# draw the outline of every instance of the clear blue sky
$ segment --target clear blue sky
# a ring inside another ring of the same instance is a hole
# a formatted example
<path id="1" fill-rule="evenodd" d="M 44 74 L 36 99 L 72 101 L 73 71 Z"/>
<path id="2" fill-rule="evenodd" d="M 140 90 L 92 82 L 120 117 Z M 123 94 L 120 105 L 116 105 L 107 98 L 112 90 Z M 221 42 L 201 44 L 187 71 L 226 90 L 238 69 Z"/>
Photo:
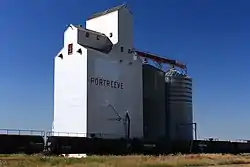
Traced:
<path id="1" fill-rule="evenodd" d="M 189 66 L 189 73 L 194 79 L 194 110 L 195 120 L 198 124 L 199 137 L 218 137 L 224 139 L 250 138 L 250 76 L 248 72 L 250 68 L 249 64 L 250 56 L 250 12 L 249 8 L 250 0 L 210 0 L 148 1 L 137 1 L 129 0 L 128 3 L 134 14 L 135 28 L 135 44 L 137 48 L 184 61 Z M 40 1 L 28 0 L 1 0 L 0 5 L 0 79 L 0 128 L 43 129 L 50 129 L 53 115 L 53 58 L 62 47 L 63 33 L 68 23 L 84 24 L 87 17 L 93 13 L 122 3 L 125 1 L 111 0 L 94 0 L 90 1 L 80 0 L 69 1 L 57 0 L 44 0 Z"/>

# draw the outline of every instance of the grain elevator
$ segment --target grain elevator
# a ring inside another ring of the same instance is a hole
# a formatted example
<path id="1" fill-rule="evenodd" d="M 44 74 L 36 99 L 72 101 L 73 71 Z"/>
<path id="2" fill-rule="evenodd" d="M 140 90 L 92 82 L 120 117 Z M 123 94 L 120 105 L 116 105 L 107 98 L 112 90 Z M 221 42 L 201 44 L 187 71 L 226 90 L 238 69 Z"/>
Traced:
<path id="1" fill-rule="evenodd" d="M 90 17 L 86 22 L 86 28 L 74 25 L 70 25 L 64 33 L 64 46 L 55 59 L 55 72 L 54 113 L 53 132 L 67 132 L 71 135 L 84 136 L 93 135 L 105 138 L 116 138 L 125 136 L 127 132 L 125 117 L 127 113 L 130 117 L 130 136 L 139 138 L 143 137 L 143 128 L 142 87 L 142 62 L 129 52 L 133 47 L 133 23 L 132 16 L 129 10 L 125 6 L 120 6 L 111 10 L 96 14 Z"/>
<path id="2" fill-rule="evenodd" d="M 64 32 L 64 45 L 55 58 L 54 77 L 54 108 L 53 135 L 110 138 L 147 138 L 154 139 L 162 137 L 166 137 L 172 139 L 178 139 L 189 140 L 193 138 L 193 132 L 191 125 L 193 120 L 192 111 L 192 89 L 191 78 L 174 69 L 170 69 L 167 72 L 144 61 L 148 59 L 181 67 L 186 67 L 177 61 L 159 57 L 139 51 L 134 48 L 133 29 L 133 17 L 126 5 L 121 5 L 93 15 L 86 20 L 86 28 L 80 25 L 74 25 L 70 24 Z M 179 74 L 178 78 L 175 73 Z"/>

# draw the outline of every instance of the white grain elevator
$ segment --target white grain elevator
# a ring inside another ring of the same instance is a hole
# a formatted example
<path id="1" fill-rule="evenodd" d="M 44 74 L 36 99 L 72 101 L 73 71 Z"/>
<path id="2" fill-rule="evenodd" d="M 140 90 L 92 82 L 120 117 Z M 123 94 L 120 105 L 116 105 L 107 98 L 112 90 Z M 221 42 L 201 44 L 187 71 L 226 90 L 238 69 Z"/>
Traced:
<path id="1" fill-rule="evenodd" d="M 55 58 L 54 79 L 54 118 L 52 131 L 55 135 L 80 136 L 85 137 L 89 135 L 93 135 L 104 138 L 119 138 L 128 135 L 128 125 L 125 117 L 129 114 L 130 124 L 129 133 L 130 137 L 143 137 L 143 104 L 142 71 L 142 63 L 130 51 L 133 47 L 133 17 L 126 5 L 122 5 L 103 12 L 95 14 L 86 20 L 86 28 L 81 26 L 71 25 L 64 31 L 64 46 Z"/>

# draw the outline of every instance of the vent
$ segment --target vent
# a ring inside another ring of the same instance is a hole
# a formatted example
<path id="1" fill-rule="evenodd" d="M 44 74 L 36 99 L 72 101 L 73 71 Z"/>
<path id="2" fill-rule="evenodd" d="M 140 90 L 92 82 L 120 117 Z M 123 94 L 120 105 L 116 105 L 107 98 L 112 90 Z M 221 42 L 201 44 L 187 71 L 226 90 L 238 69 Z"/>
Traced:
<path id="1" fill-rule="evenodd" d="M 80 54 L 82 54 L 82 50 L 80 49 L 79 49 L 76 51 Z"/>
<path id="2" fill-rule="evenodd" d="M 61 54 L 59 54 L 58 57 L 62 59 L 63 59 L 63 55 Z"/>

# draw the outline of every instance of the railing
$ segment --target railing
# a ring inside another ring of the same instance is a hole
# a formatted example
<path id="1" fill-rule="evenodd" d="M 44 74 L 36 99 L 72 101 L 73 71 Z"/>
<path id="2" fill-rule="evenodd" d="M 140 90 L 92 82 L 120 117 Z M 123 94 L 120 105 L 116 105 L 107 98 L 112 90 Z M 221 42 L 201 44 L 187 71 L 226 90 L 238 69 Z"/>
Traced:
<path id="1" fill-rule="evenodd" d="M 37 130 L 28 130 L 12 129 L 0 129 L 0 134 L 13 135 L 30 135 L 39 136 L 43 136 L 44 138 L 45 134 L 45 131 Z"/>
<path id="2" fill-rule="evenodd" d="M 124 138 L 124 134 L 119 135 L 117 134 L 112 134 L 96 133 L 84 133 L 68 132 L 62 132 L 48 131 L 50 132 L 46 132 L 46 135 L 47 137 L 52 136 L 73 137 L 80 137 L 95 138 L 93 137 L 100 138 Z"/>
<path id="3" fill-rule="evenodd" d="M 52 136 L 77 137 L 82 137 L 95 138 L 93 137 L 100 138 L 124 138 L 124 134 L 113 134 L 95 133 L 85 133 L 67 132 L 63 132 L 49 131 L 35 130 L 16 129 L 15 129 L 0 129 L 0 135 L 25 135 L 38 136 L 47 137 Z"/>
<path id="4" fill-rule="evenodd" d="M 69 136 L 78 137 L 87 137 L 87 134 L 86 133 L 82 133 L 70 132 L 61 132 L 49 131 L 45 133 L 47 134 L 46 135 L 47 137 L 52 136 L 66 136 L 64 137 L 68 136 L 71 137 Z"/>

